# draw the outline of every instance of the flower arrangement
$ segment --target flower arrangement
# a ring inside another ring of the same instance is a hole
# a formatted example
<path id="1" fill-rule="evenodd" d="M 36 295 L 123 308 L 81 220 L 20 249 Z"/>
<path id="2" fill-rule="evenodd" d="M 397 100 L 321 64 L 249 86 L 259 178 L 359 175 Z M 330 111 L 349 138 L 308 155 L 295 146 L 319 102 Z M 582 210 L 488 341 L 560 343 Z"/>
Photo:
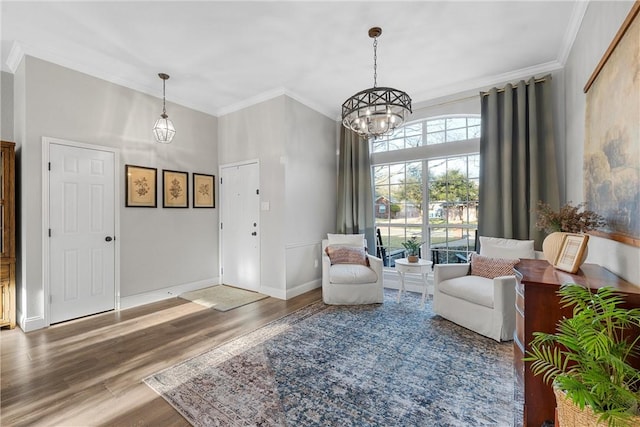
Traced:
<path id="1" fill-rule="evenodd" d="M 606 223 L 605 219 L 600 215 L 593 211 L 584 209 L 584 203 L 573 206 L 569 203 L 561 207 L 558 212 L 554 211 L 549 204 L 539 201 L 536 210 L 537 217 L 536 226 L 539 230 L 543 230 L 548 233 L 559 232 L 578 233 L 582 233 L 599 228 L 604 227 Z"/>

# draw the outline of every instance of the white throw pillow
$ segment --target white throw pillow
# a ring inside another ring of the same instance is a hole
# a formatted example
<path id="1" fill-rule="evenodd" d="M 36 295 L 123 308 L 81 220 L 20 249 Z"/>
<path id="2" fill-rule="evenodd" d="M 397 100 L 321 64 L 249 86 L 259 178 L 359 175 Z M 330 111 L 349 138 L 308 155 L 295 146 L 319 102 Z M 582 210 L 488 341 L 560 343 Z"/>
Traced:
<path id="1" fill-rule="evenodd" d="M 351 246 L 364 247 L 364 234 L 327 234 L 328 238 L 328 245 L 338 245 Z"/>
<path id="2" fill-rule="evenodd" d="M 485 257 L 509 259 L 531 259 L 535 258 L 534 244 L 534 240 L 520 240 L 480 236 L 480 255 Z"/>

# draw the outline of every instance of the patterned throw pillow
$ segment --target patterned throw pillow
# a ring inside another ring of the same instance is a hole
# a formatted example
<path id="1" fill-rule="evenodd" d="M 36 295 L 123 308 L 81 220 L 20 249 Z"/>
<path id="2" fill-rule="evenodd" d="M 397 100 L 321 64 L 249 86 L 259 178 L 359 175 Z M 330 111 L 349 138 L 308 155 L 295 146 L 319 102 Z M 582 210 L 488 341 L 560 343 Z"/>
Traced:
<path id="1" fill-rule="evenodd" d="M 326 247 L 325 251 L 329 257 L 332 265 L 335 264 L 359 264 L 369 266 L 364 247 L 360 247 L 337 245 L 330 245 Z"/>
<path id="2" fill-rule="evenodd" d="M 514 275 L 513 267 L 521 260 L 517 259 L 507 259 L 487 257 L 475 254 L 471 254 L 471 275 L 473 275 L 492 279 L 496 277 Z"/>

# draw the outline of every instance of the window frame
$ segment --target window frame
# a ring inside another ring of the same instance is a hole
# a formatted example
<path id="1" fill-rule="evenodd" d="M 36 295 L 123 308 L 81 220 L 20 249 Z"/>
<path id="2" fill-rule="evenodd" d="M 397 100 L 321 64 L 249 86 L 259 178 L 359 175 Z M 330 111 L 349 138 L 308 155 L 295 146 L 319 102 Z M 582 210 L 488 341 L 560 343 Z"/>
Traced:
<path id="1" fill-rule="evenodd" d="M 422 162 L 422 215 L 421 234 L 426 246 L 431 240 L 431 228 L 462 228 L 475 229 L 477 236 L 477 226 L 474 227 L 468 224 L 444 224 L 432 225 L 430 222 L 428 206 L 429 202 L 428 179 L 429 175 L 428 162 L 434 160 L 466 156 L 480 155 L 480 137 L 476 138 L 432 144 L 386 151 L 373 152 L 373 145 L 375 141 L 369 140 L 371 156 L 370 154 L 372 177 L 371 184 L 374 197 L 376 193 L 375 176 L 375 167 L 396 164 L 402 164 Z M 473 113 L 465 114 L 448 114 L 426 117 L 406 123 L 403 127 L 422 123 L 422 142 L 426 142 L 428 123 L 436 120 L 456 118 L 480 119 L 480 114 Z M 405 220 L 404 224 L 384 224 L 384 227 L 395 228 L 403 228 L 406 234 L 409 228 Z M 375 228 L 381 227 L 374 213 Z M 423 258 L 430 259 L 434 256 L 430 252 L 428 256 L 423 253 Z M 375 212 L 375 200 L 372 208 Z M 428 251 L 432 252 L 429 244 Z M 469 128 L 467 121 L 467 129 Z"/>

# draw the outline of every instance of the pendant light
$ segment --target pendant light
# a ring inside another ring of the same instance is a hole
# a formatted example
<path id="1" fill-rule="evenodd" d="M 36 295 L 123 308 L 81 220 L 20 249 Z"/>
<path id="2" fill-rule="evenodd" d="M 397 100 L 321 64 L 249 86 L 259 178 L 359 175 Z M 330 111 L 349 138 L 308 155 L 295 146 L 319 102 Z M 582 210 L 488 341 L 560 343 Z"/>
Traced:
<path id="1" fill-rule="evenodd" d="M 372 88 L 362 90 L 345 101 L 342 105 L 342 122 L 345 127 L 354 131 L 364 138 L 377 138 L 383 135 L 391 133 L 396 128 L 402 125 L 411 112 L 411 98 L 403 91 L 387 87 L 377 87 L 377 39 L 383 31 L 380 27 L 374 27 L 368 30 L 369 37 L 374 39 L 373 45 L 374 51 L 374 84 Z"/>
<path id="2" fill-rule="evenodd" d="M 163 108 L 162 113 L 160 117 L 155 123 L 153 130 L 154 135 L 157 142 L 166 144 L 170 144 L 175 134 L 175 129 L 173 124 L 166 113 L 165 86 L 166 80 L 170 78 L 169 74 L 162 73 L 157 74 L 163 81 Z"/>

